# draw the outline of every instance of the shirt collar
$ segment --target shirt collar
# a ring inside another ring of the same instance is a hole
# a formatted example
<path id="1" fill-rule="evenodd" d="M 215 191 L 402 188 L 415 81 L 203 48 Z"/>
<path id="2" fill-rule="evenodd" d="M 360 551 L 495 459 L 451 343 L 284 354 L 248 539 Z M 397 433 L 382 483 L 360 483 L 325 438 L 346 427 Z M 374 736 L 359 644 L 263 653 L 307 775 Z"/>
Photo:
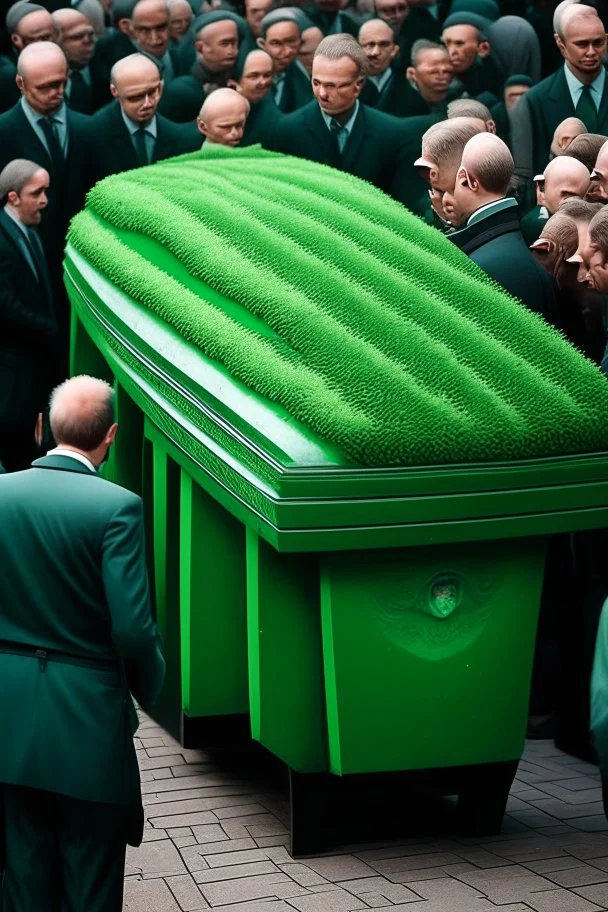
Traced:
<path id="1" fill-rule="evenodd" d="M 5 204 L 4 210 L 7 215 L 20 229 L 27 238 L 27 226 L 20 220 L 18 216 L 13 209 L 9 202 Z"/>
<path id="2" fill-rule="evenodd" d="M 75 451 L 64 447 L 59 446 L 48 451 L 46 455 L 49 456 L 62 456 L 71 458 L 79 462 L 88 468 L 92 472 L 96 474 L 97 469 L 89 459 L 81 453 Z"/>
<path id="3" fill-rule="evenodd" d="M 342 125 L 350 137 L 358 112 L 360 104 L 358 99 L 357 99 L 350 118 L 347 122 Z M 330 129 L 331 121 L 334 119 L 332 115 L 328 115 L 320 108 L 321 113 L 328 129 Z"/>
<path id="4" fill-rule="evenodd" d="M 564 61 L 564 74 L 573 103 L 575 106 L 585 85 L 574 75 Z M 603 66 L 602 66 L 598 75 L 594 81 L 590 85 L 591 91 L 599 103 L 602 97 L 606 76 L 606 72 Z"/>
<path id="5" fill-rule="evenodd" d="M 146 124 L 139 124 L 131 120 L 124 112 L 121 107 L 121 114 L 124 122 L 131 136 L 134 135 L 142 126 L 146 132 L 156 139 L 157 135 L 157 130 L 156 115 Z"/>
<path id="6" fill-rule="evenodd" d="M 28 103 L 23 95 L 21 97 L 21 102 L 22 108 L 27 118 L 31 124 L 37 124 L 41 117 L 45 116 L 34 110 Z M 59 109 L 48 116 L 51 117 L 62 126 L 65 126 L 67 121 L 67 109 L 64 101 Z"/>
<path id="7" fill-rule="evenodd" d="M 384 72 L 376 76 L 369 76 L 366 78 L 375 85 L 379 92 L 381 92 L 390 80 L 392 76 L 392 70 L 389 66 Z"/>
<path id="8" fill-rule="evenodd" d="M 481 220 L 485 216 L 507 209 L 512 208 L 517 206 L 517 201 L 512 197 L 505 197 L 485 204 L 474 211 L 469 217 L 466 224 L 467 227 Z"/>

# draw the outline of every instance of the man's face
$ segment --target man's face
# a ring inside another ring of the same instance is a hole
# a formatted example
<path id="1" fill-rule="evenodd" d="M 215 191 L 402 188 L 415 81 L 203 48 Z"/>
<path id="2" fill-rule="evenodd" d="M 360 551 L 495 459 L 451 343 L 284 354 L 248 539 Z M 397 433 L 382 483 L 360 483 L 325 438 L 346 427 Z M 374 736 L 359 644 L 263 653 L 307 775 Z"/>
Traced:
<path id="1" fill-rule="evenodd" d="M 212 72 L 223 72 L 231 70 L 234 66 L 238 55 L 239 42 L 237 25 L 234 21 L 227 19 L 207 25 L 200 33 L 195 42 L 196 51 L 202 55 L 204 65 Z"/>
<path id="2" fill-rule="evenodd" d="M 432 160 L 427 149 L 423 145 L 422 152 L 422 157 L 431 163 L 433 167 L 422 169 L 423 176 L 430 185 L 430 196 L 431 204 L 439 216 L 444 220 L 456 224 L 453 220 L 455 215 L 454 204 L 454 189 L 458 168 L 458 164 L 438 164 Z"/>
<path id="3" fill-rule="evenodd" d="M 445 99 L 453 76 L 454 71 L 448 54 L 440 50 L 427 50 L 419 53 L 416 67 L 409 67 L 407 71 L 408 78 L 415 83 L 424 99 L 431 104 L 436 104 Z"/>
<path id="4" fill-rule="evenodd" d="M 133 35 L 139 46 L 143 51 L 158 59 L 162 58 L 167 49 L 169 41 L 169 15 L 168 8 L 162 5 L 146 4 L 142 10 L 135 9 L 132 24 Z"/>
<path id="5" fill-rule="evenodd" d="M 409 12 L 409 3 L 405 0 L 376 0 L 375 5 L 376 13 L 378 17 L 389 23 L 396 33 L 398 32 L 405 21 Z"/>
<path id="6" fill-rule="evenodd" d="M 333 117 L 346 112 L 352 108 L 362 89 L 364 78 L 359 75 L 356 63 L 348 57 L 343 57 L 335 61 L 319 55 L 313 59 L 312 80 L 313 92 L 323 112 Z"/>
<path id="7" fill-rule="evenodd" d="M 529 87 L 525 85 L 514 85 L 504 89 L 504 103 L 507 110 L 508 111 L 513 109 L 520 99 L 524 95 L 529 91 Z"/>
<path id="8" fill-rule="evenodd" d="M 301 36 L 299 27 L 296 22 L 283 21 L 273 25 L 267 30 L 264 42 L 264 48 L 273 60 L 274 72 L 283 73 L 287 68 L 297 57 L 301 43 Z"/>
<path id="9" fill-rule="evenodd" d="M 60 108 L 63 101 L 68 72 L 65 59 L 50 59 L 46 57 L 39 62 L 31 61 L 24 76 L 17 76 L 17 84 L 28 104 L 39 114 L 43 116 L 48 116 L 54 113 Z"/>
<path id="10" fill-rule="evenodd" d="M 260 101 L 268 92 L 272 84 L 273 72 L 273 66 L 272 61 L 268 54 L 262 51 L 253 51 L 247 56 L 241 78 L 237 85 L 237 91 L 252 104 Z"/>
<path id="11" fill-rule="evenodd" d="M 224 114 L 217 114 L 209 118 L 205 121 L 197 120 L 199 131 L 205 135 L 209 141 L 223 145 L 233 147 L 238 146 L 242 138 L 247 117 L 244 112 L 232 112 L 228 111 Z"/>
<path id="12" fill-rule="evenodd" d="M 193 17 L 192 9 L 188 2 L 180 2 L 172 5 L 169 16 L 169 32 L 170 38 L 174 41 L 178 41 L 181 37 L 187 33 L 191 25 Z"/>
<path id="13" fill-rule="evenodd" d="M 587 15 L 574 18 L 568 23 L 563 40 L 557 37 L 557 44 L 571 71 L 583 81 L 587 81 L 599 71 L 602 64 L 602 59 L 606 53 L 606 34 L 598 16 Z"/>
<path id="14" fill-rule="evenodd" d="M 49 186 L 49 174 L 43 169 L 39 169 L 23 187 L 19 193 L 11 190 L 8 194 L 8 201 L 15 211 L 23 225 L 34 226 L 40 224 L 42 211 L 48 204 L 47 193 Z"/>
<path id="15" fill-rule="evenodd" d="M 301 36 L 302 40 L 298 54 L 298 58 L 309 74 L 312 72 L 312 64 L 315 52 L 320 42 L 324 38 L 322 31 L 316 27 L 305 29 Z"/>
<path id="16" fill-rule="evenodd" d="M 70 66 L 79 69 L 87 65 L 92 58 L 95 48 L 95 34 L 93 28 L 83 16 L 83 21 L 74 23 L 62 28 L 60 44 L 65 53 Z"/>
<path id="17" fill-rule="evenodd" d="M 455 25 L 443 30 L 442 39 L 447 48 L 454 72 L 457 76 L 467 72 L 477 59 L 479 51 L 479 33 L 475 27 L 468 25 Z"/>
<path id="18" fill-rule="evenodd" d="M 55 31 L 53 21 L 50 13 L 42 10 L 27 14 L 16 26 L 16 30 L 11 36 L 11 40 L 15 48 L 20 51 L 28 45 L 40 41 L 53 41 L 55 38 Z"/>
<path id="19" fill-rule="evenodd" d="M 123 75 L 117 85 L 112 84 L 110 88 L 113 96 L 117 98 L 125 115 L 134 122 L 143 125 L 147 124 L 155 115 L 162 93 L 163 84 L 158 73 L 154 74 L 142 69 L 141 73 Z"/>
<path id="20" fill-rule="evenodd" d="M 245 7 L 246 20 L 254 37 L 257 38 L 261 35 L 260 27 L 261 21 L 269 10 L 272 4 L 272 0 L 246 0 Z"/>
<path id="21" fill-rule="evenodd" d="M 369 75 L 381 75 L 387 70 L 399 51 L 398 45 L 394 42 L 392 29 L 385 22 L 373 21 L 360 28 L 359 41 L 368 59 L 368 69 Z"/>
<path id="22" fill-rule="evenodd" d="M 594 244 L 589 243 L 586 253 L 587 258 L 586 265 L 588 269 L 586 280 L 586 284 L 591 287 L 604 294 L 608 292 L 608 263 L 603 253 Z"/>

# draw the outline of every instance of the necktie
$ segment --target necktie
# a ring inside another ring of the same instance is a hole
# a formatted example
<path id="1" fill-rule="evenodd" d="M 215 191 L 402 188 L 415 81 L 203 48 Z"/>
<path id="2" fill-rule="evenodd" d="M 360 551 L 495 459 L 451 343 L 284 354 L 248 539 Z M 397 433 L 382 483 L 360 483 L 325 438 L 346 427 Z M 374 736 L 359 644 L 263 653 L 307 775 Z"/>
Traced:
<path id="1" fill-rule="evenodd" d="M 83 75 L 78 69 L 71 73 L 70 78 L 69 105 L 71 109 L 84 113 L 88 113 L 89 107 L 89 89 Z"/>
<path id="2" fill-rule="evenodd" d="M 41 117 L 38 121 L 45 138 L 51 162 L 53 175 L 58 178 L 62 175 L 65 163 L 63 152 L 58 137 L 56 126 L 56 120 L 52 117 Z"/>
<path id="3" fill-rule="evenodd" d="M 49 277 L 44 252 L 40 238 L 37 232 L 34 228 L 27 226 L 27 241 L 36 269 L 39 284 L 46 293 L 47 299 L 47 307 L 49 314 L 53 315 L 53 303 Z"/>
<path id="4" fill-rule="evenodd" d="M 589 85 L 584 86 L 575 110 L 576 115 L 585 125 L 590 133 L 598 133 L 598 120 L 597 111 Z"/>
<path id="5" fill-rule="evenodd" d="M 149 165 L 149 162 L 146 139 L 146 131 L 144 127 L 141 127 L 132 134 L 135 147 L 139 162 L 141 166 Z"/>
<path id="6" fill-rule="evenodd" d="M 330 133 L 336 140 L 340 154 L 343 152 L 348 136 L 347 132 L 344 126 L 341 124 L 333 117 L 330 121 Z"/>

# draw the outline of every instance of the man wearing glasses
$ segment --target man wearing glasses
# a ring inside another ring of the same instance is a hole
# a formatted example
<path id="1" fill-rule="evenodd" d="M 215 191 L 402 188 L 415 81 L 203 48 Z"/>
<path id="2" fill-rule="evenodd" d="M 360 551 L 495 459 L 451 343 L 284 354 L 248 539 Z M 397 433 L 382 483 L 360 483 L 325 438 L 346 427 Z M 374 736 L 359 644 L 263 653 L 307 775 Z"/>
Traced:
<path id="1" fill-rule="evenodd" d="M 398 119 L 368 107 L 359 101 L 367 70 L 367 59 L 364 51 L 352 36 L 345 34 L 327 36 L 318 46 L 313 60 L 312 85 L 315 100 L 279 121 L 267 146 L 273 150 L 329 165 L 368 181 L 398 200 L 403 200 L 406 173 L 404 153 L 405 134 L 403 123 Z"/>

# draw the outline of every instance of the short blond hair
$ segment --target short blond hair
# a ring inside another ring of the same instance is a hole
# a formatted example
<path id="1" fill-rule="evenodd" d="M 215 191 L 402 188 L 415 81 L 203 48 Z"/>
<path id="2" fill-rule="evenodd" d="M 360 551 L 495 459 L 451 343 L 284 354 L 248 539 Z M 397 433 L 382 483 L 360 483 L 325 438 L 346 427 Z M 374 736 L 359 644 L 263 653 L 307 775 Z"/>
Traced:
<path id="1" fill-rule="evenodd" d="M 368 65 L 367 56 L 355 38 L 347 33 L 338 33 L 338 34 L 327 36 L 320 42 L 315 51 L 313 59 L 319 56 L 332 60 L 338 60 L 346 56 L 355 63 L 358 69 L 358 77 L 365 76 L 368 71 Z"/>

